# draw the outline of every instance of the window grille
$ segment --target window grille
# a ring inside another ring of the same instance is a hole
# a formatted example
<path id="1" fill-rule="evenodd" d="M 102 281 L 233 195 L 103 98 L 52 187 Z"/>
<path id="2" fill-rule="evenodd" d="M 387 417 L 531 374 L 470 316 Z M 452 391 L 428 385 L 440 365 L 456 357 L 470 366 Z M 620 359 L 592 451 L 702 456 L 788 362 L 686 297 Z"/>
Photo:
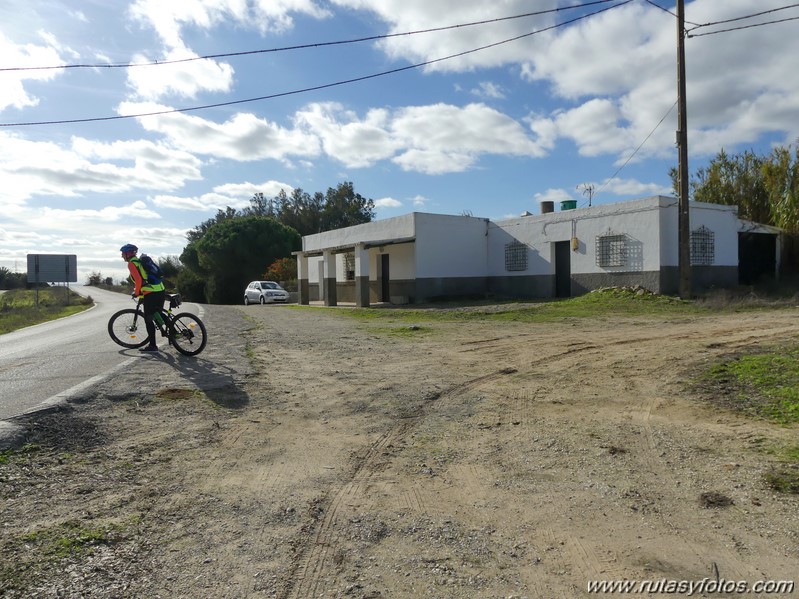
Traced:
<path id="1" fill-rule="evenodd" d="M 690 233 L 690 256 L 692 265 L 713 265 L 715 258 L 715 233 L 703 225 Z"/>
<path id="2" fill-rule="evenodd" d="M 505 245 L 505 267 L 506 271 L 525 271 L 528 267 L 528 248 L 526 244 L 518 241 L 514 241 Z"/>
<path id="3" fill-rule="evenodd" d="M 596 264 L 601 267 L 614 267 L 625 266 L 627 262 L 627 240 L 626 235 L 610 233 L 596 237 Z"/>
<path id="4" fill-rule="evenodd" d="M 353 252 L 349 252 L 344 254 L 344 267 L 347 281 L 355 281 L 355 256 Z"/>

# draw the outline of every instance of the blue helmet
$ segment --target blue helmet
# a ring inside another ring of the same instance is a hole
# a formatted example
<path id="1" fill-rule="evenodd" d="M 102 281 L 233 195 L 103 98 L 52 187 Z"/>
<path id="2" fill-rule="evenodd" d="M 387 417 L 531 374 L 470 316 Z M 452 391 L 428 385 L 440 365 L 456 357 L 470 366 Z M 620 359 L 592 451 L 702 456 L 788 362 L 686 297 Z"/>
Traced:
<path id="1" fill-rule="evenodd" d="M 137 246 L 136 246 L 132 244 L 125 244 L 120 248 L 120 252 L 125 253 L 136 253 L 138 250 Z"/>

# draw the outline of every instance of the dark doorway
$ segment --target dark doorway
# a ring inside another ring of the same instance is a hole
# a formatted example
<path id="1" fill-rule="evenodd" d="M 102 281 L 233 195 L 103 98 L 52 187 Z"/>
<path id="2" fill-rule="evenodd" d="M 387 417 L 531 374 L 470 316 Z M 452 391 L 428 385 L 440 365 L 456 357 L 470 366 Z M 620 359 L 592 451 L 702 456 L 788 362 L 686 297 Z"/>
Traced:
<path id="1" fill-rule="evenodd" d="M 555 242 L 555 297 L 571 297 L 571 292 L 570 249 L 570 241 Z"/>
<path id="2" fill-rule="evenodd" d="M 381 295 L 380 302 L 390 302 L 390 289 L 389 266 L 389 254 L 381 254 L 381 277 L 380 281 L 381 289 Z"/>
<path id="3" fill-rule="evenodd" d="M 739 284 L 746 285 L 754 284 L 763 277 L 774 277 L 776 273 L 776 236 L 771 234 L 739 232 L 738 243 L 738 274 Z"/>

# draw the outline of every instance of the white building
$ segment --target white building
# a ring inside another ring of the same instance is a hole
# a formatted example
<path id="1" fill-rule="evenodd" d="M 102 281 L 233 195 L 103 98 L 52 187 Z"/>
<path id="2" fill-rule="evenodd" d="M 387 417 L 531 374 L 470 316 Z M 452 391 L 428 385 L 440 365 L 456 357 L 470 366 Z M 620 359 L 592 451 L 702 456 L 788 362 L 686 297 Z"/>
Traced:
<path id="1" fill-rule="evenodd" d="M 364 307 L 376 302 L 415 303 L 437 298 L 489 295 L 518 298 L 570 297 L 604 286 L 641 285 L 657 293 L 676 294 L 678 287 L 678 200 L 672 197 L 659 196 L 638 200 L 571 210 L 572 202 L 562 202 L 558 213 L 551 202 L 542 202 L 542 213 L 497 221 L 476 217 L 415 213 L 303 237 L 297 257 L 300 303 L 323 300 L 328 306 L 344 300 Z M 736 207 L 690 202 L 692 282 L 694 290 L 731 287 L 766 274 L 776 276 L 779 268 L 780 230 L 738 219 Z"/>

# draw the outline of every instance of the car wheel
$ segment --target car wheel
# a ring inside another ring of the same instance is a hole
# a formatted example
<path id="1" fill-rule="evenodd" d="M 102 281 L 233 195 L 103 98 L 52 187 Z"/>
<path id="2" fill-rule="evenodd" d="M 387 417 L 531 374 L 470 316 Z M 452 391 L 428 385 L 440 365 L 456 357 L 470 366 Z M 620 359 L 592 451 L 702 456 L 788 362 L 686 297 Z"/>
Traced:
<path id="1" fill-rule="evenodd" d="M 262 305 L 266 303 L 265 300 L 264 296 L 260 296 L 260 304 Z"/>
<path id="2" fill-rule="evenodd" d="M 248 303 L 250 303 L 248 298 L 245 294 L 244 299 L 244 304 L 245 306 L 250 304 Z"/>

